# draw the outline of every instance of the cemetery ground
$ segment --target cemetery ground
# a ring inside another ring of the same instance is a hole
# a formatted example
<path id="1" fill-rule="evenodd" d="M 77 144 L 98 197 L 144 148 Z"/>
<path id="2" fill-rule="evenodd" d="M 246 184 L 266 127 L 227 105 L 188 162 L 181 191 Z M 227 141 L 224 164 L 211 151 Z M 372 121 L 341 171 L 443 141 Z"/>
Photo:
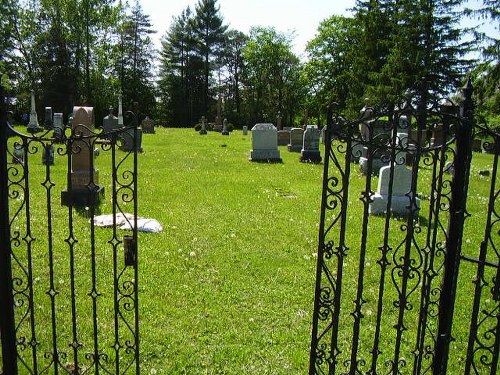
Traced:
<path id="1" fill-rule="evenodd" d="M 143 153 L 139 155 L 139 215 L 156 219 L 163 225 L 162 233 L 140 233 L 138 246 L 141 368 L 143 374 L 305 374 L 308 368 L 323 169 L 323 164 L 301 163 L 298 154 L 280 146 L 282 163 L 255 163 L 248 160 L 252 137 L 235 130 L 227 137 L 213 131 L 202 137 L 192 129 L 156 128 L 156 134 L 143 134 Z M 47 190 L 42 184 L 46 170 L 39 155 L 30 155 L 30 178 L 33 182 L 31 220 L 35 239 L 33 258 L 35 277 L 34 289 L 39 298 L 36 308 L 39 323 L 45 315 L 50 322 L 49 276 L 46 268 Z M 55 165 L 50 167 L 53 174 L 52 213 L 55 221 L 52 230 L 56 263 L 55 281 L 62 301 L 69 279 L 69 255 L 63 239 L 67 237 L 68 208 L 60 205 L 60 190 L 65 188 L 66 158 L 56 154 Z M 479 175 L 479 171 L 492 169 L 493 155 L 481 154 L 474 158 L 470 180 L 468 208 L 471 215 L 463 245 L 468 254 L 476 254 L 484 231 L 484 222 L 473 217 L 484 207 L 478 203 L 487 201 L 489 194 L 487 178 Z M 356 246 L 359 241 L 363 204 L 359 198 L 366 182 L 354 164 L 355 171 L 350 181 L 348 241 L 351 245 L 345 265 L 344 299 L 355 299 L 357 273 L 349 267 L 359 261 Z M 380 273 L 380 240 L 385 218 L 381 216 L 371 222 L 365 280 L 367 303 L 363 311 L 368 321 L 375 312 Z M 452 346 L 463 348 L 467 345 L 469 317 L 465 315 L 471 302 L 470 294 L 459 292 L 472 289 L 473 269 L 467 263 L 462 268 L 454 323 L 455 341 Z M 87 296 L 91 287 L 89 279 L 76 277 L 76 287 L 82 297 L 77 307 L 81 336 L 91 335 L 93 324 L 90 313 L 92 302 Z M 90 235 L 89 217 L 80 212 L 75 218 L 76 237 L 81 239 L 81 249 L 75 253 L 75 274 L 88 275 L 90 255 L 84 249 L 85 237 Z M 112 256 L 108 248 L 96 246 L 96 270 L 99 286 L 113 282 L 108 264 Z M 395 323 L 397 291 L 393 286 L 393 293 L 386 293 L 384 302 L 386 331 L 381 341 L 391 346 L 390 328 Z M 113 337 L 113 316 L 105 317 L 113 297 L 104 293 L 100 298 L 99 336 Z M 426 225 L 430 167 L 419 182 L 418 194 L 421 199 L 420 225 Z M 108 153 L 103 152 L 95 159 L 101 182 L 111 173 Z M 70 302 L 58 306 L 58 325 L 68 324 L 67 343 L 71 343 L 70 324 Z M 392 218 L 390 236 L 395 244 L 401 239 L 404 218 Z M 112 228 L 95 228 L 96 244 L 108 242 Z M 105 197 L 99 209 L 102 214 L 110 213 L 110 186 L 105 186 Z M 41 340 L 50 337 L 51 326 L 36 327 Z M 350 332 L 340 332 L 341 341 L 349 345 Z M 418 289 L 419 279 L 410 280 L 410 287 Z M 350 310 L 342 313 L 343 318 L 349 319 Z M 410 321 L 408 329 L 412 331 L 416 322 Z M 419 303 L 415 292 L 411 303 Z M 361 345 L 365 347 L 373 344 L 362 340 Z M 411 350 L 411 339 L 404 343 Z M 113 356 L 111 337 L 109 355 Z M 42 342 L 40 350 L 49 350 Z M 387 286 L 393 282 L 388 276 Z"/>

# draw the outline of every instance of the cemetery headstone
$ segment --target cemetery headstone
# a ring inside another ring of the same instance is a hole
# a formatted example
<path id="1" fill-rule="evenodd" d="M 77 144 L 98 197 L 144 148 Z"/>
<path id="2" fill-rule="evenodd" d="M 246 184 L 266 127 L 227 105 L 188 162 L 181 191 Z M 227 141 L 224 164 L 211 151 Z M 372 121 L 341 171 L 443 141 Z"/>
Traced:
<path id="1" fill-rule="evenodd" d="M 142 128 L 138 124 L 136 118 L 131 120 L 131 124 L 126 126 L 126 129 L 120 133 L 120 139 L 123 141 L 119 149 L 126 152 L 137 150 L 137 152 L 143 152 L 142 145 Z M 135 135 L 137 136 L 135 140 Z M 137 109 L 135 112 L 137 113 Z"/>
<path id="2" fill-rule="evenodd" d="M 227 119 L 224 119 L 223 122 L 222 135 L 229 135 L 229 132 L 227 126 Z"/>
<path id="3" fill-rule="evenodd" d="M 202 116 L 201 121 L 201 128 L 199 132 L 199 134 L 204 135 L 208 134 L 207 133 L 207 126 L 206 121 L 207 123 L 205 116 Z"/>
<path id="4" fill-rule="evenodd" d="M 43 146 L 42 157 L 42 164 L 45 165 L 54 165 L 54 149 L 52 144 L 47 144 Z"/>
<path id="5" fill-rule="evenodd" d="M 220 97 L 219 96 L 216 106 L 216 115 L 215 124 L 213 128 L 214 132 L 215 131 L 221 132 L 222 130 L 223 123 L 222 116 L 222 101 Z"/>
<path id="6" fill-rule="evenodd" d="M 121 92 L 118 97 L 118 102 L 119 100 L 118 107 L 118 116 L 117 114 L 118 120 L 118 127 L 123 127 L 124 125 L 123 108 L 122 101 L 122 97 Z"/>
<path id="7" fill-rule="evenodd" d="M 248 135 L 248 126 L 243 126 L 243 130 L 242 128 L 243 135 Z"/>
<path id="8" fill-rule="evenodd" d="M 120 127 L 118 117 L 114 116 L 113 113 L 113 108 L 111 105 L 109 108 L 109 114 L 103 118 L 103 128 L 104 136 L 109 139 L 112 137 L 110 133 L 112 133 L 112 132 Z"/>
<path id="9" fill-rule="evenodd" d="M 387 213 L 389 201 L 390 203 L 390 210 L 397 215 L 402 216 L 407 216 L 410 212 L 410 205 L 413 198 L 415 199 L 416 210 L 420 209 L 420 199 L 415 197 L 415 193 L 411 191 L 412 174 L 411 170 L 402 165 L 397 165 L 394 164 L 386 166 L 380 168 L 379 174 L 378 189 L 372 197 L 372 201 L 369 205 L 369 213 L 375 215 Z M 391 193 L 389 196 L 391 180 L 391 168 L 393 172 L 392 187 Z"/>
<path id="10" fill-rule="evenodd" d="M 387 154 L 387 147 L 388 143 L 391 139 L 391 133 L 392 129 L 389 122 L 382 120 L 370 120 L 360 124 L 361 136 L 363 143 L 362 155 L 359 158 L 359 163 L 361 171 L 365 176 L 368 172 L 370 162 L 371 163 L 372 169 L 372 174 L 378 174 L 380 168 L 389 164 L 389 161 L 383 160 L 383 156 Z"/>
<path id="11" fill-rule="evenodd" d="M 63 113 L 54 113 L 53 120 L 54 118 L 54 125 L 53 123 L 54 133 L 53 131 L 54 136 L 57 140 L 61 140 L 63 138 L 64 134 L 64 132 Z"/>
<path id="12" fill-rule="evenodd" d="M 104 193 L 104 188 L 98 185 L 99 179 L 98 171 L 95 169 L 94 160 L 93 144 L 94 138 L 92 137 L 94 130 L 94 113 L 92 107 L 85 107 L 75 106 L 73 112 L 72 131 L 78 137 L 73 139 L 71 146 L 72 157 L 71 160 L 70 183 L 67 189 L 61 193 L 61 199 L 62 205 L 71 206 L 85 207 L 98 205 Z"/>
<path id="13" fill-rule="evenodd" d="M 293 152 L 299 152 L 302 150 L 303 144 L 303 138 L 304 130 L 301 128 L 292 128 L 290 131 L 290 137 L 288 147 L 288 151 Z"/>
<path id="14" fill-rule="evenodd" d="M 144 133 L 150 134 L 154 134 L 155 133 L 154 122 L 155 121 L 151 120 L 147 115 L 146 118 L 142 121 L 141 126 L 143 134 Z"/>
<path id="15" fill-rule="evenodd" d="M 52 107 L 45 107 L 45 118 L 44 125 L 46 129 L 53 129 L 53 112 Z"/>
<path id="16" fill-rule="evenodd" d="M 30 111 L 29 122 L 27 126 L 27 131 L 34 133 L 39 132 L 43 130 L 39 125 L 37 114 L 36 112 L 35 97 L 34 91 L 32 89 L 31 94 L 31 107 Z"/>
<path id="17" fill-rule="evenodd" d="M 320 133 L 317 125 L 307 125 L 306 129 L 303 135 L 303 146 L 301 150 L 301 154 L 300 161 L 305 162 L 320 163 L 322 159 L 320 153 L 319 147 L 319 143 Z"/>
<path id="18" fill-rule="evenodd" d="M 445 138 L 445 132 L 444 125 L 442 124 L 435 124 L 433 127 L 432 131 L 432 135 L 431 139 L 430 144 L 433 147 L 437 147 L 443 145 L 446 139 Z"/>
<path id="19" fill-rule="evenodd" d="M 477 138 L 474 138 L 472 142 L 472 151 L 475 152 L 481 152 L 482 150 L 482 140 Z"/>
<path id="20" fill-rule="evenodd" d="M 278 130 L 278 145 L 281 146 L 287 146 L 290 140 L 290 131 L 288 130 Z"/>
<path id="21" fill-rule="evenodd" d="M 273 124 L 267 123 L 257 123 L 252 129 L 252 149 L 250 155 L 250 160 L 253 161 L 281 162 L 280 152 L 277 143 L 277 131 Z"/>

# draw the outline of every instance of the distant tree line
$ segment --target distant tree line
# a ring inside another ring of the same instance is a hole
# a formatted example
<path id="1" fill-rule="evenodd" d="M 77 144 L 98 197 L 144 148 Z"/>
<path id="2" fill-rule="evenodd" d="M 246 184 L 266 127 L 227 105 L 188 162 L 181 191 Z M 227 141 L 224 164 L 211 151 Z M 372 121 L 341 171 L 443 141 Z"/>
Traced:
<path id="1" fill-rule="evenodd" d="M 165 126 L 192 127 L 204 116 L 213 123 L 218 102 L 222 103 L 223 116 L 236 127 L 262 122 L 275 122 L 280 114 L 284 126 L 302 125 L 307 115 L 309 123 L 324 123 L 324 108 L 334 100 L 347 115 L 357 115 L 367 97 L 370 102 L 392 104 L 408 91 L 423 104 L 436 97 L 455 93 L 468 75 L 474 79 L 479 110 L 491 119 L 500 120 L 500 50 L 498 38 L 461 27 L 459 17 L 472 16 L 499 27 L 500 0 L 483 0 L 482 8 L 470 11 L 463 0 L 357 0 L 350 16 L 331 16 L 318 25 L 317 34 L 307 45 L 303 62 L 293 51 L 293 34 L 283 33 L 271 27 L 255 27 L 247 34 L 229 27 L 221 15 L 217 0 L 199 0 L 193 9 L 188 7 L 174 18 L 162 38 L 160 51 L 155 51 L 152 39 L 153 29 L 150 19 L 137 0 L 130 6 L 114 0 L 0 0 L 0 73 L 9 77 L 11 90 L 16 98 L 19 111 L 29 112 L 29 94 L 34 89 L 39 109 L 51 105 L 56 112 L 70 113 L 74 104 L 94 105 L 97 119 L 106 115 L 110 104 L 116 109 L 120 92 L 126 109 L 133 109 L 136 102 L 141 116 L 150 116 Z"/>

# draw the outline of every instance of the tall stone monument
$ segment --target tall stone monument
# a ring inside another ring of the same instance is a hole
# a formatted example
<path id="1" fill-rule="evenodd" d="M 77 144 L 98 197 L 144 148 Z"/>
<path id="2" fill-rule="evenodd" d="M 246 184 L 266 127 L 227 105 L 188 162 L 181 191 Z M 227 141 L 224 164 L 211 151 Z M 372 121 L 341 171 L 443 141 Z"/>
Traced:
<path id="1" fill-rule="evenodd" d="M 217 131 L 221 132 L 222 130 L 223 125 L 222 114 L 222 101 L 220 97 L 219 96 L 216 106 L 216 117 L 215 121 L 214 130 Z"/>
<path id="2" fill-rule="evenodd" d="M 41 131 L 43 130 L 39 125 L 38 119 L 36 111 L 35 96 L 33 89 L 31 92 L 31 107 L 30 111 L 29 122 L 27 126 L 27 131 L 32 133 L 36 133 Z"/>
<path id="3" fill-rule="evenodd" d="M 94 154 L 93 149 L 94 145 L 92 136 L 94 132 L 94 113 L 92 107 L 84 107 L 75 106 L 73 112 L 72 131 L 73 135 L 68 146 L 71 148 L 71 168 L 68 189 L 62 192 L 61 197 L 62 205 L 70 206 L 85 207 L 98 205 L 104 193 L 104 188 L 98 185 L 98 172 L 94 166 Z"/>

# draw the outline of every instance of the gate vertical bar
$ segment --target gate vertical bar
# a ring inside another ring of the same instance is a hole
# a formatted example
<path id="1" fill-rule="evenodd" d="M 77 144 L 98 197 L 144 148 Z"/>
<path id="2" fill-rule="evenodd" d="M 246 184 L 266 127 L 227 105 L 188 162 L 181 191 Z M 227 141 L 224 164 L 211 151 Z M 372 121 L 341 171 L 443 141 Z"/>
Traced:
<path id="1" fill-rule="evenodd" d="M 14 311 L 12 289 L 11 250 L 10 235 L 9 214 L 8 205 L 9 201 L 8 184 L 8 168 L 7 164 L 8 152 L 7 140 L 8 138 L 7 115 L 5 96 L 3 89 L 0 83 L 0 179 L 0 198 L 1 202 L 0 219 L 0 319 L 0 333 L 2 346 L 3 370 L 3 374 L 17 374 L 17 356 Z"/>
<path id="2" fill-rule="evenodd" d="M 463 89 L 465 99 L 461 108 L 460 119 L 456 130 L 455 171 L 451 190 L 450 217 L 446 246 L 445 269 L 439 306 L 439 319 L 433 367 L 433 374 L 438 375 L 443 375 L 447 374 L 447 368 L 450 342 L 452 341 L 452 325 L 460 258 L 464 223 L 466 215 L 466 202 L 470 169 L 473 116 L 472 86 L 470 78 Z"/>

